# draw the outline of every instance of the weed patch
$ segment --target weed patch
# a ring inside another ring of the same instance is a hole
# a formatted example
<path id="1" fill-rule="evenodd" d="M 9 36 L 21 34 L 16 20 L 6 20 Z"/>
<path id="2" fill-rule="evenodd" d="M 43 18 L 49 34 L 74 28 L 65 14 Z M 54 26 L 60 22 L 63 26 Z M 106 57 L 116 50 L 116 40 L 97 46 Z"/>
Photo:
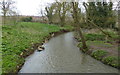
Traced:
<path id="1" fill-rule="evenodd" d="M 118 62 L 120 59 L 116 56 L 108 56 L 104 58 L 101 60 L 105 63 L 114 67 L 120 68 L 120 66 Z"/>
<path id="2" fill-rule="evenodd" d="M 108 52 L 104 50 L 99 50 L 92 52 L 92 54 L 91 55 L 98 60 L 100 60 L 105 56 L 109 53 Z"/>
<path id="3" fill-rule="evenodd" d="M 92 34 L 88 33 L 90 34 L 85 34 L 85 39 L 88 40 L 92 41 L 97 40 L 105 40 L 105 35 L 101 34 Z"/>

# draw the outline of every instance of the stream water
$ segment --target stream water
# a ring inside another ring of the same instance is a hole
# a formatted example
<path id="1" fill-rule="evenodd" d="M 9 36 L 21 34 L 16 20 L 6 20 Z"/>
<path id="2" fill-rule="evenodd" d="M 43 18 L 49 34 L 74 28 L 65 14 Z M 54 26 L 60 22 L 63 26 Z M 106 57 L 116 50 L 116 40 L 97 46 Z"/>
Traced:
<path id="1" fill-rule="evenodd" d="M 45 50 L 40 52 L 37 51 L 37 50 L 31 55 L 26 58 L 26 61 L 22 68 L 19 72 L 20 73 L 118 73 L 118 71 L 117 69 L 110 66 L 104 64 L 91 57 L 90 56 L 85 54 L 81 52 L 77 46 L 77 41 L 75 41 L 74 37 L 73 32 L 67 32 L 69 33 L 62 34 L 58 36 L 52 38 L 48 41 L 49 42 L 44 44 Z"/>

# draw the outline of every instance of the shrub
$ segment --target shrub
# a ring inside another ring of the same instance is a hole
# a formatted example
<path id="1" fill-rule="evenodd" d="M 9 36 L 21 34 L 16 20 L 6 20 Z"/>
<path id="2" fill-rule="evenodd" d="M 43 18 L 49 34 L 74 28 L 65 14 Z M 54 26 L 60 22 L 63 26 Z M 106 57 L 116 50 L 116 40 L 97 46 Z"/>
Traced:
<path id="1" fill-rule="evenodd" d="M 83 46 L 81 41 L 77 46 L 84 52 L 87 52 L 89 49 L 89 45 L 87 43 L 87 48 L 85 49 L 83 49 Z"/>
<path id="2" fill-rule="evenodd" d="M 92 51 L 92 56 L 98 60 L 100 60 L 106 55 L 107 55 L 108 52 L 104 50 L 98 50 L 93 52 Z"/>
<path id="3" fill-rule="evenodd" d="M 120 67 L 120 65 L 118 63 L 118 57 L 114 56 L 108 56 L 104 58 L 101 60 L 105 63 L 114 67 Z"/>
<path id="4" fill-rule="evenodd" d="M 25 17 L 27 18 L 22 18 L 21 21 L 26 22 L 32 22 L 32 17 Z"/>

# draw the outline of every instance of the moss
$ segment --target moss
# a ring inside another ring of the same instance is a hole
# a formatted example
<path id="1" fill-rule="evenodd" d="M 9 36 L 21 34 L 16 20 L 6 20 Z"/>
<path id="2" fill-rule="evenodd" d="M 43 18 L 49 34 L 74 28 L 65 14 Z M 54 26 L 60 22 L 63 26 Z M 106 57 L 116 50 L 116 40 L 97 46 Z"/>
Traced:
<path id="1" fill-rule="evenodd" d="M 108 52 L 104 50 L 99 50 L 92 52 L 91 56 L 92 56 L 98 60 L 100 60 L 105 56 L 109 53 Z"/>

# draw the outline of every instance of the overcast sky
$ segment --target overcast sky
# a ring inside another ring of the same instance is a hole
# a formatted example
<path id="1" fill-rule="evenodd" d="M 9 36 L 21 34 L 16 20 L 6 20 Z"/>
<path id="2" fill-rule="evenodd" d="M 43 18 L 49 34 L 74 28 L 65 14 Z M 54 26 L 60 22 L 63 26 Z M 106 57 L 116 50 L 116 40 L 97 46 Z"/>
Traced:
<path id="1" fill-rule="evenodd" d="M 51 3 L 55 0 L 14 0 L 16 3 L 17 8 L 20 13 L 20 14 L 25 15 L 31 15 L 35 16 L 38 15 L 38 11 L 42 8 L 43 10 L 44 8 L 48 3 Z"/>
<path id="2" fill-rule="evenodd" d="M 47 7 L 48 3 L 51 3 L 55 1 L 56 0 L 14 0 L 16 3 L 17 8 L 20 14 L 22 15 L 26 15 L 37 16 L 38 14 L 38 12 L 41 8 L 44 9 L 46 5 Z M 86 0 L 79 0 L 82 1 L 88 1 Z M 69 1 L 70 1 L 71 0 L 69 0 Z M 91 1 L 92 0 L 90 0 L 90 1 Z M 114 1 L 115 1 L 116 0 L 114 0 Z"/>

